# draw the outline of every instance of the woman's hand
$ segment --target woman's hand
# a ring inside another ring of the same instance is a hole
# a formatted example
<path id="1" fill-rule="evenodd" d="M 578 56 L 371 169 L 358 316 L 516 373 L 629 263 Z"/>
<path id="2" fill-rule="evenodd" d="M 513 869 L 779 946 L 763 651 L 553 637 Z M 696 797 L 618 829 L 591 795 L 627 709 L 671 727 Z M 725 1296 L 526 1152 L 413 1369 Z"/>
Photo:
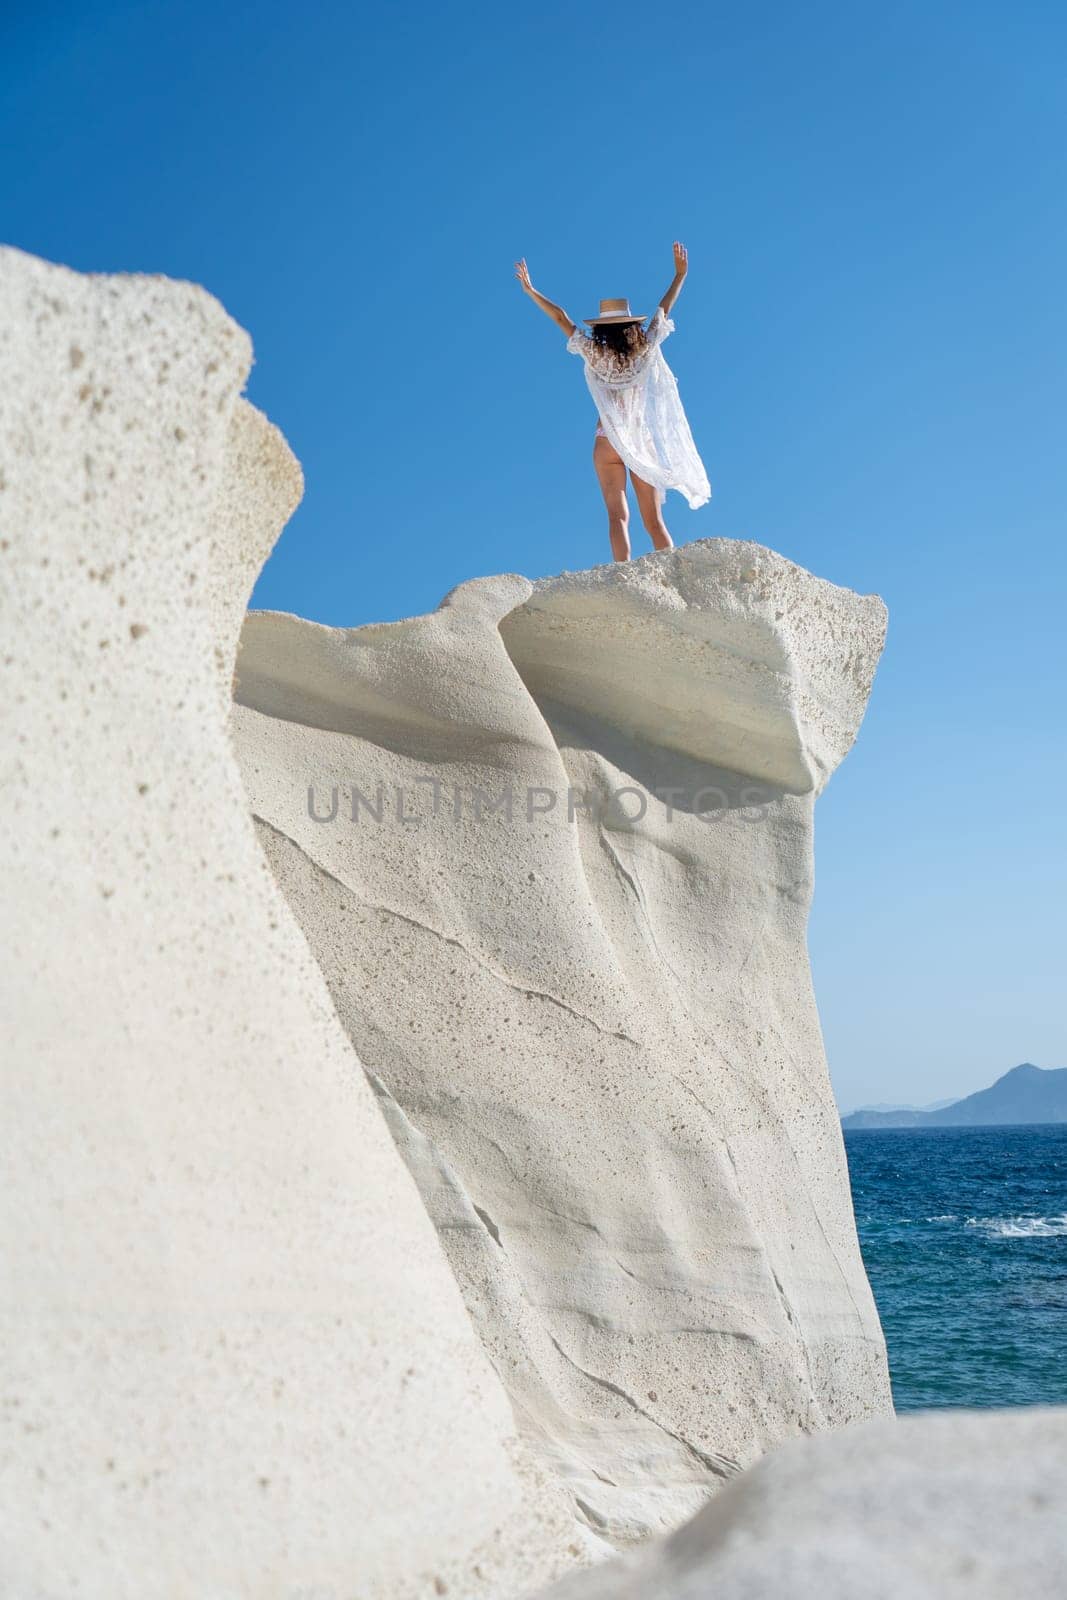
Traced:
<path id="1" fill-rule="evenodd" d="M 531 284 L 525 258 L 515 263 L 515 273 L 521 287 L 546 314 L 552 318 L 569 337 L 575 330 L 576 326 L 563 309 L 552 302 L 538 292 Z"/>
<path id="2" fill-rule="evenodd" d="M 675 274 L 671 284 L 660 303 L 665 315 L 669 316 L 687 273 L 688 259 L 686 247 L 679 241 L 675 241 L 673 247 Z"/>

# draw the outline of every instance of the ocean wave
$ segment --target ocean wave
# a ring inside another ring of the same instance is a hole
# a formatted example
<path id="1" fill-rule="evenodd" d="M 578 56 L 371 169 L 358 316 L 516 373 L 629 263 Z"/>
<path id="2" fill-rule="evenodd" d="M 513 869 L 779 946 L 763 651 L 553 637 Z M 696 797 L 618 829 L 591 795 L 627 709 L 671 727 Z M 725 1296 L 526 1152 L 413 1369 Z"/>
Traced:
<path id="1" fill-rule="evenodd" d="M 992 1236 L 1005 1238 L 1050 1237 L 1067 1235 L 1067 1213 L 1057 1216 L 1026 1216 L 979 1218 L 971 1217 L 966 1219 L 966 1226 L 978 1228 Z"/>
<path id="2" fill-rule="evenodd" d="M 957 1214 L 938 1214 L 940 1215 L 928 1216 L 924 1220 L 928 1222 L 954 1222 L 958 1220 Z"/>

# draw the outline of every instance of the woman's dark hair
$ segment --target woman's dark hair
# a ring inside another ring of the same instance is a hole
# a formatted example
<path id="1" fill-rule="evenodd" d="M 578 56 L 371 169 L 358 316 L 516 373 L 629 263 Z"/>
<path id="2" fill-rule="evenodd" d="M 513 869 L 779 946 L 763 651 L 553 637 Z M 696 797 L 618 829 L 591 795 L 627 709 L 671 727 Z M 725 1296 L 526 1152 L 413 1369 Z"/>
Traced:
<path id="1" fill-rule="evenodd" d="M 597 344 L 610 350 L 622 358 L 627 358 L 637 353 L 647 342 L 645 333 L 639 322 L 630 323 L 609 323 L 593 324 L 590 335 Z"/>

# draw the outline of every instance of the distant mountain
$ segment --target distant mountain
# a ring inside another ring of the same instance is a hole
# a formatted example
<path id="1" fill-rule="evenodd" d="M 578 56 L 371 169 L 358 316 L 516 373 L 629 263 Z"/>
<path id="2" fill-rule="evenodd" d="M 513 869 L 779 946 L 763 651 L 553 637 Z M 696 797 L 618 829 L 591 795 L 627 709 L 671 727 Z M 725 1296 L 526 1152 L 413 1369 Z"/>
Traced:
<path id="1" fill-rule="evenodd" d="M 937 1109 L 917 1110 L 903 1108 L 884 1111 L 863 1108 L 841 1119 L 844 1129 L 958 1126 L 987 1126 L 1067 1122 L 1067 1068 L 1046 1070 L 1025 1062 L 1008 1071 L 988 1088 Z"/>
<path id="2" fill-rule="evenodd" d="M 925 1112 L 939 1110 L 956 1103 L 954 1099 L 945 1099 L 918 1106 L 911 1104 L 889 1103 L 878 1103 L 856 1107 L 850 1115 L 857 1115 L 861 1113 Z"/>

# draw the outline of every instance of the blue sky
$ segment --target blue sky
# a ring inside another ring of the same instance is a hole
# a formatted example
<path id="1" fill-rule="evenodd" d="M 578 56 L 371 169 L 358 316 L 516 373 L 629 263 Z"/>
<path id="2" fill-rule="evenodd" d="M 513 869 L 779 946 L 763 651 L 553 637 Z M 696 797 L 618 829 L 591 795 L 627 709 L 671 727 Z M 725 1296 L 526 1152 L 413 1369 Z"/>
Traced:
<path id="1" fill-rule="evenodd" d="M 513 260 L 526 255 L 535 285 L 579 319 L 612 294 L 650 311 L 671 279 L 671 240 L 687 242 L 691 266 L 666 349 L 715 493 L 698 513 L 672 493 L 667 518 L 676 539 L 754 537 L 826 578 L 887 599 L 891 636 L 859 743 L 820 801 L 812 959 L 831 1068 L 841 1102 L 930 1100 L 970 1091 L 1021 1060 L 1067 1065 L 1063 995 L 1064 583 L 1067 193 L 1067 10 L 1058 3 L 778 3 L 404 7 L 91 3 L 17 0 L 5 8 L 0 66 L 0 160 L 7 241 L 83 270 L 161 272 L 205 283 L 256 340 L 249 396 L 281 426 L 306 469 L 307 495 L 260 579 L 253 602 L 345 626 L 424 612 L 461 579 L 505 570 L 537 576 L 608 560 L 603 513 L 590 462 L 594 414 L 577 359 L 513 281 Z"/>

